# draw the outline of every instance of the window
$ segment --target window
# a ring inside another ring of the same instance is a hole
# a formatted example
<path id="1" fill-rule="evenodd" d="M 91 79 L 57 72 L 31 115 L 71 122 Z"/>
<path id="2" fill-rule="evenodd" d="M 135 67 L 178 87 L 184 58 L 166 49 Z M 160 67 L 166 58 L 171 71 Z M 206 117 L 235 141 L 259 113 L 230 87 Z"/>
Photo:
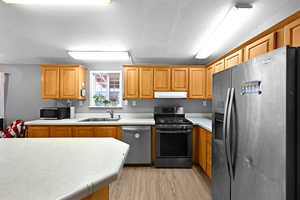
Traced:
<path id="1" fill-rule="evenodd" d="M 91 71 L 90 74 L 90 106 L 93 107 L 122 107 L 122 75 L 121 71 Z"/>

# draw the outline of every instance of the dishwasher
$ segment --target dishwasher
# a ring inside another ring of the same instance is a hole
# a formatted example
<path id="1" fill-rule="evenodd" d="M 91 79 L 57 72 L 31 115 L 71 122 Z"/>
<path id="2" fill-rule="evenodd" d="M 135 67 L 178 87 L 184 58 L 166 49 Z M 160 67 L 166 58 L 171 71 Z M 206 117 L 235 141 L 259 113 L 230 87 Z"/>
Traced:
<path id="1" fill-rule="evenodd" d="M 122 129 L 122 137 L 123 137 L 122 141 L 130 145 L 130 147 L 128 155 L 126 159 L 125 164 L 150 164 L 151 162 L 151 127 L 149 126 L 123 126 Z"/>

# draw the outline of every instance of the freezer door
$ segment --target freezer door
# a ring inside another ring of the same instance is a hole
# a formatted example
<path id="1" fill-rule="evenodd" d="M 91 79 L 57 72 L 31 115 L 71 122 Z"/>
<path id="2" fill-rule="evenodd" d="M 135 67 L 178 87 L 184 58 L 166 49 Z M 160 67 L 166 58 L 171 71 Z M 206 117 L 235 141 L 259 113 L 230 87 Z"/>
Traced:
<path id="1" fill-rule="evenodd" d="M 216 74 L 214 74 L 213 79 L 213 112 L 215 113 L 219 113 L 224 114 L 226 97 L 227 93 L 227 89 L 231 87 L 231 69 L 227 69 L 229 70 L 225 70 Z"/>
<path id="2" fill-rule="evenodd" d="M 214 114 L 213 129 L 213 167 L 212 190 L 213 200 L 230 200 L 230 183 L 229 170 L 227 165 L 227 161 L 225 151 L 225 144 L 223 132 L 224 119 L 224 115 L 222 114 Z"/>
<path id="3" fill-rule="evenodd" d="M 232 109 L 230 132 L 232 162 L 234 175 L 232 179 L 231 200 L 286 200 L 286 173 L 285 159 L 286 153 L 286 125 L 285 121 L 286 117 L 286 48 L 282 48 L 258 57 L 247 62 L 238 67 L 232 68 L 232 86 L 235 90 Z"/>

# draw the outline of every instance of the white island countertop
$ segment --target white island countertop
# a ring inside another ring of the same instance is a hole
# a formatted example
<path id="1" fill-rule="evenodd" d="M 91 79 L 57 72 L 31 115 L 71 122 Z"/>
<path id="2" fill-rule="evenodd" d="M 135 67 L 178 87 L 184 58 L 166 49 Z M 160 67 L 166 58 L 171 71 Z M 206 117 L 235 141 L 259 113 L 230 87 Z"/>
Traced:
<path id="1" fill-rule="evenodd" d="M 0 139 L 0 150 L 1 154 L 0 161 L 0 199 L 11 200 L 66 200 L 79 200 L 84 198 L 109 184 L 118 178 L 122 168 L 130 146 L 113 138 L 42 138 L 38 139 L 26 138 L 18 139 Z"/>

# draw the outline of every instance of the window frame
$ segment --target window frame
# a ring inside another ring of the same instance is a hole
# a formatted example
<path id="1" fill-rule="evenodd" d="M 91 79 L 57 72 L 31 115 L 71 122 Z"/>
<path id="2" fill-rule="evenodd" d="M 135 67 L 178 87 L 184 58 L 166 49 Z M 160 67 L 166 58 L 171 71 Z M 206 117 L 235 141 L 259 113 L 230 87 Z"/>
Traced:
<path id="1" fill-rule="evenodd" d="M 122 70 L 108 70 L 110 71 L 104 70 L 92 70 L 94 71 L 89 71 L 89 108 L 105 108 L 103 109 L 110 108 L 123 108 L 123 74 Z M 93 97 L 95 93 L 94 83 L 95 79 L 93 75 L 95 73 L 102 73 L 104 74 L 115 73 L 120 75 L 119 82 L 120 91 L 119 96 L 119 101 L 120 103 L 116 106 L 99 106 L 95 105 Z"/>

